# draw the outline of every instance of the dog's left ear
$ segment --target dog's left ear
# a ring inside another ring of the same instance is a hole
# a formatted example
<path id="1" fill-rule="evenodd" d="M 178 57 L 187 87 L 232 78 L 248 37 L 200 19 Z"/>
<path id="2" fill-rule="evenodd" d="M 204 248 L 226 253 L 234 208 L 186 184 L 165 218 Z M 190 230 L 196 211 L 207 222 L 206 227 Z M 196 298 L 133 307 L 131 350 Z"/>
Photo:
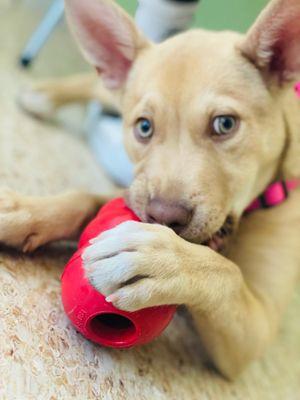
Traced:
<path id="1" fill-rule="evenodd" d="M 300 76 L 300 0 L 272 0 L 263 11 L 255 23 L 250 29 L 240 49 L 245 57 L 255 64 L 257 68 L 261 70 L 267 79 L 270 75 L 276 74 L 280 81 L 294 79 L 297 75 Z"/>
<path id="2" fill-rule="evenodd" d="M 109 89 L 122 89 L 126 81 L 128 75 L 137 57 L 142 50 L 150 46 L 150 42 L 139 32 L 134 22 L 128 14 L 112 0 L 65 0 L 65 5 L 66 15 L 72 32 L 84 56 L 89 63 L 95 67 L 100 74 L 104 84 Z"/>

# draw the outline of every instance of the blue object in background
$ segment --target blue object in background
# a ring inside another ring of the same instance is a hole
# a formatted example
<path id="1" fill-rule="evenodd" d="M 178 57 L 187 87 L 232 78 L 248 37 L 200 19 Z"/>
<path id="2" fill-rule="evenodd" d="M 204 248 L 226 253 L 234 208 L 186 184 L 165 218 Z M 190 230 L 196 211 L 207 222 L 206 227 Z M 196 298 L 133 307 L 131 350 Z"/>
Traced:
<path id="1" fill-rule="evenodd" d="M 23 51 L 20 56 L 20 63 L 24 68 L 29 67 L 47 40 L 50 36 L 56 26 L 60 21 L 63 17 L 64 13 L 64 0 L 55 0 L 50 7 L 47 12 L 44 18 L 40 24 L 32 35 Z"/>
<path id="2" fill-rule="evenodd" d="M 106 114 L 105 118 L 101 118 L 102 112 L 101 105 L 96 101 L 89 104 L 85 128 L 88 142 L 95 158 L 114 182 L 120 186 L 125 187 L 129 186 L 133 179 L 133 166 L 127 155 L 123 142 L 122 121 L 121 117 Z"/>

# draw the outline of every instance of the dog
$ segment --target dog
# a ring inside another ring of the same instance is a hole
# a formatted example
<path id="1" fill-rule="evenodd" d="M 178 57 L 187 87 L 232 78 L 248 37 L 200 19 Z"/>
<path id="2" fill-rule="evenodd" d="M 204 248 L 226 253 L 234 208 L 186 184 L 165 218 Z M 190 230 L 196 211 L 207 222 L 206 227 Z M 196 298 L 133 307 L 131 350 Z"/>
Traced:
<path id="1" fill-rule="evenodd" d="M 277 206 L 245 213 L 248 206 L 273 182 L 300 178 L 300 104 L 292 88 L 300 72 L 300 0 L 272 0 L 245 36 L 234 32 L 216 32 L 193 30 L 179 34 L 160 44 L 150 43 L 138 30 L 131 18 L 111 0 L 65 0 L 67 18 L 72 32 L 85 58 L 99 74 L 73 77 L 59 82 L 51 81 L 35 86 L 20 97 L 24 108 L 39 116 L 47 116 L 65 103 L 98 98 L 108 107 L 121 111 L 124 121 L 124 135 L 126 148 L 135 166 L 135 179 L 125 195 L 127 203 L 143 222 L 126 222 L 96 238 L 83 254 L 86 273 L 92 284 L 118 308 L 128 311 L 165 304 L 184 304 L 191 314 L 202 341 L 212 362 L 224 377 L 233 379 L 253 360 L 261 356 L 278 331 L 282 315 L 298 282 L 300 267 L 300 194 L 298 190 L 290 191 L 288 198 Z M 0 240 L 6 244 L 29 251 L 54 240 L 76 238 L 82 228 L 94 215 L 107 198 L 79 192 L 72 192 L 52 197 L 25 197 L 10 191 L 1 193 Z"/>

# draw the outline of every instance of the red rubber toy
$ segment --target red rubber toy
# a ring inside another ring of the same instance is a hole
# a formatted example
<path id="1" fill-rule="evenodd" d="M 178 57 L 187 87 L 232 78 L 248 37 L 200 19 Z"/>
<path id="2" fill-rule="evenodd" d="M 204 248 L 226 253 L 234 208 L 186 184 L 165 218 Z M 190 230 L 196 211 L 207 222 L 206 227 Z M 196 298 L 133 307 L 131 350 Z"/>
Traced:
<path id="1" fill-rule="evenodd" d="M 82 234 L 79 241 L 78 250 L 73 256 L 65 268 L 61 278 L 62 290 L 62 300 L 65 311 L 71 321 L 79 332 L 89 339 L 101 345 L 119 348 L 125 348 L 143 344 L 149 342 L 162 333 L 171 320 L 177 307 L 175 306 L 163 306 L 147 308 L 131 313 L 116 309 L 111 303 L 107 303 L 104 296 L 99 293 L 89 282 L 85 276 L 82 264 L 81 255 L 85 247 L 89 246 L 89 240 L 97 236 L 102 232 L 110 229 L 125 221 L 131 220 L 139 221 L 138 217 L 126 206 L 123 199 L 119 198 L 112 201 L 105 205 L 100 211 L 96 217 L 87 227 Z"/>

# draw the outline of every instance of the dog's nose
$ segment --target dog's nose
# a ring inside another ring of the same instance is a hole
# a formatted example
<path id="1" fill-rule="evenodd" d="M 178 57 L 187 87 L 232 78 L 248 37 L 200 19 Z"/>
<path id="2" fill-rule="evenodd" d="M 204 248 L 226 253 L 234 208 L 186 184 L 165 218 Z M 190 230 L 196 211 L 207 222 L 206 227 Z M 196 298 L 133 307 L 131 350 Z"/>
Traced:
<path id="1" fill-rule="evenodd" d="M 148 222 L 152 223 L 156 223 L 168 226 L 172 229 L 177 233 L 179 233 L 187 226 L 190 221 L 192 217 L 192 211 L 182 205 L 175 203 L 168 202 L 159 198 L 155 198 L 150 201 L 146 209 L 147 217 Z"/>

